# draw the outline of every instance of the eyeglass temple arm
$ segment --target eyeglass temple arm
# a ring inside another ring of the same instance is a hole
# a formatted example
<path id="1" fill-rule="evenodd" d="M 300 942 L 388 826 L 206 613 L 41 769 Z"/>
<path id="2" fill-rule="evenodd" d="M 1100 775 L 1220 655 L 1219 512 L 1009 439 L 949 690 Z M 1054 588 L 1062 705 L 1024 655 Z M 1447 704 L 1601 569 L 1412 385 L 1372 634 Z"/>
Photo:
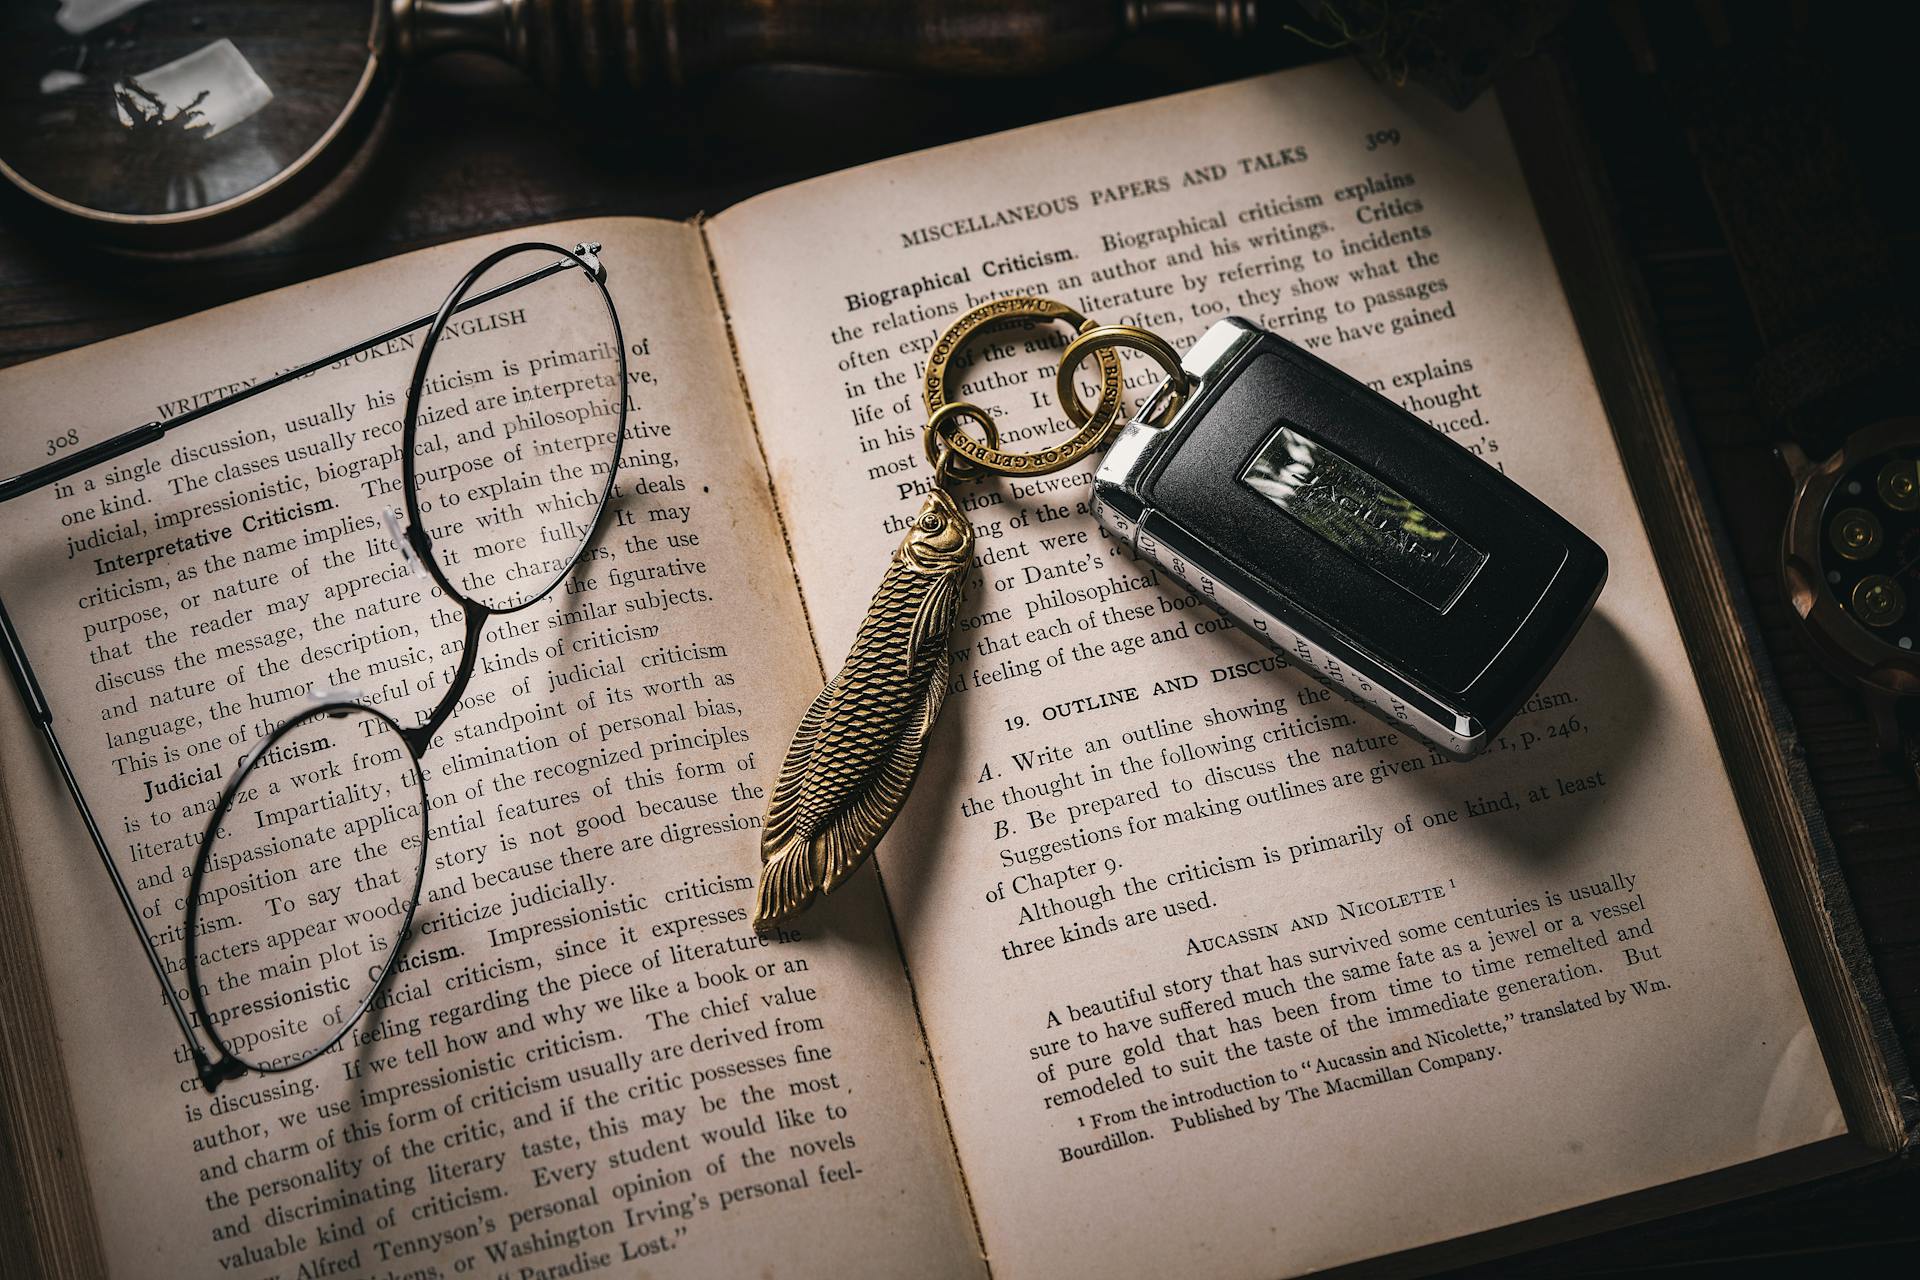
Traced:
<path id="1" fill-rule="evenodd" d="M 434 321 L 433 313 L 392 328 L 348 348 L 330 354 L 170 418 L 142 425 L 16 476 L 0 481 L 0 503 L 33 492 L 83 471 L 159 441 L 167 432 L 397 339 Z M 574 258 L 558 258 L 554 262 L 464 300 L 453 311 L 462 312 L 576 265 Z M 595 255 L 599 245 L 581 245 L 575 250 L 579 262 L 597 275 L 605 275 Z"/>
<path id="2" fill-rule="evenodd" d="M 164 965 L 140 918 L 139 912 L 80 788 L 75 773 L 54 732 L 52 714 L 4 604 L 0 600 L 0 643 L 14 682 L 48 744 L 61 775 L 160 984 L 164 996 L 192 1056 L 197 1076 L 210 1093 L 220 1082 L 240 1074 L 243 1068 L 229 1058 L 215 1063 L 209 1059 L 192 1032 L 191 1023 L 165 973 Z"/>
<path id="3" fill-rule="evenodd" d="M 171 425 L 155 421 L 90 446 L 25 473 L 0 481 L 0 502 L 34 491 L 159 440 Z"/>

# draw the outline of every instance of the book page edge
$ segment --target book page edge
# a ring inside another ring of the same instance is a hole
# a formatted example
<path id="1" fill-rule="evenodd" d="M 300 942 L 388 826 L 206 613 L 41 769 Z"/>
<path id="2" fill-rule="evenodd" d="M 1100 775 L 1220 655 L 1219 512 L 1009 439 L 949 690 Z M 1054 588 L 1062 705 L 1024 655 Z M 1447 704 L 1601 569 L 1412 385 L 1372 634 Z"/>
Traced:
<path id="1" fill-rule="evenodd" d="M 1829 872 L 1818 814 L 1808 812 L 1782 747 L 1738 604 L 1716 549 L 1716 522 L 1694 473 L 1664 358 L 1650 331 L 1643 288 L 1620 243 L 1609 197 L 1596 181 L 1586 127 L 1550 54 L 1517 65 L 1499 87 L 1500 104 L 1557 266 L 1648 534 L 1662 552 L 1661 573 L 1774 911 L 1850 1129 L 1873 1150 L 1889 1156 L 1914 1144 L 1915 1116 L 1901 1098 L 1913 1096 L 1909 1078 L 1842 882 Z"/>

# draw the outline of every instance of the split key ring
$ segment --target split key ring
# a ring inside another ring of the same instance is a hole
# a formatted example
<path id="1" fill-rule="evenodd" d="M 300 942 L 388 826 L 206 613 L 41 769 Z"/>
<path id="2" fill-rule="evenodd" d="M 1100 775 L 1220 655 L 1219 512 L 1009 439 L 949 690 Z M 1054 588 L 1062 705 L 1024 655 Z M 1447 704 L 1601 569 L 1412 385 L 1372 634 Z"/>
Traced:
<path id="1" fill-rule="evenodd" d="M 998 436 L 985 409 L 952 399 L 949 384 L 954 359 L 968 341 L 981 332 L 1029 321 L 1061 321 L 1072 325 L 1083 336 L 1101 329 L 1072 308 L 1052 300 L 1025 295 L 992 300 L 972 309 L 946 329 L 929 355 L 923 392 L 930 417 L 924 436 L 927 459 L 942 477 L 969 479 L 987 473 L 1024 477 L 1043 475 L 1070 466 L 1103 444 L 1122 425 L 1122 370 L 1117 356 L 1105 346 L 1094 351 L 1100 372 L 1100 395 L 1091 413 L 1076 398 L 1062 405 L 1078 430 L 1059 445 L 1030 452 L 1015 452 L 998 449 Z M 972 418 L 987 425 L 988 442 L 984 444 L 960 430 L 961 418 Z"/>
<path id="2" fill-rule="evenodd" d="M 992 300 L 965 314 L 945 331 L 930 354 L 925 383 L 926 402 L 931 415 L 925 434 L 925 453 L 941 478 L 973 478 L 984 472 L 1032 477 L 1066 468 L 1111 440 L 1123 424 L 1121 397 L 1124 385 L 1116 349 L 1136 350 L 1150 357 L 1168 376 L 1167 393 L 1154 408 L 1155 420 L 1164 422 L 1192 387 L 1173 346 L 1149 330 L 1131 325 L 1099 325 L 1062 303 L 1029 295 Z M 1059 320 L 1075 326 L 1077 335 L 1064 351 L 1056 377 L 1056 392 L 1064 413 L 1077 430 L 1058 446 L 1024 453 L 1001 450 L 991 416 L 976 405 L 950 400 L 948 383 L 952 361 L 968 340 L 984 330 L 1032 320 Z M 1090 354 L 1096 360 L 1100 375 L 1100 396 L 1093 410 L 1086 407 L 1075 385 L 1075 373 Z M 960 419 L 969 418 L 984 424 L 988 438 L 985 444 L 961 432 Z"/>

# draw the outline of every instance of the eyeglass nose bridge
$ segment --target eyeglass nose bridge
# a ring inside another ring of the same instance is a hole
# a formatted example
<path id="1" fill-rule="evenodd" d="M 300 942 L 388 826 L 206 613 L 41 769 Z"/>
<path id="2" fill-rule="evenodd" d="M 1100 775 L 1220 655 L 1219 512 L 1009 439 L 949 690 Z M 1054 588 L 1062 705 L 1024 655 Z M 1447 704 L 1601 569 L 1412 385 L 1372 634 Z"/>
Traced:
<path id="1" fill-rule="evenodd" d="M 438 730 L 452 714 L 471 679 L 477 665 L 478 650 L 482 632 L 493 611 L 478 603 L 464 597 L 457 597 L 463 611 L 464 635 L 460 660 L 441 698 L 423 723 L 415 728 L 401 730 L 401 735 L 417 761 L 425 754 Z"/>

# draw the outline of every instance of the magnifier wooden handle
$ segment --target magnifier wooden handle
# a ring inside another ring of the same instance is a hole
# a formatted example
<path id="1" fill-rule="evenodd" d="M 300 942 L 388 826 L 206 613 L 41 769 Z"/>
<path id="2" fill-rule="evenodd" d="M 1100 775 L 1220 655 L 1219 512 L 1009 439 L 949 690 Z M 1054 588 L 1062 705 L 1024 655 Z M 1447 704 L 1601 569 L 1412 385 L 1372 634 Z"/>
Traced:
<path id="1" fill-rule="evenodd" d="M 891 5 L 862 0 L 421 0 L 394 0 L 394 39 L 403 56 L 420 57 L 456 50 L 483 51 L 507 58 L 553 89 L 669 89 L 707 72 L 752 63 L 784 62 L 953 74 L 1006 75 L 1032 74 L 1096 56 L 1121 37 L 1163 24 L 1203 25 L 1237 36 L 1253 27 L 1258 0 L 951 0 Z"/>

